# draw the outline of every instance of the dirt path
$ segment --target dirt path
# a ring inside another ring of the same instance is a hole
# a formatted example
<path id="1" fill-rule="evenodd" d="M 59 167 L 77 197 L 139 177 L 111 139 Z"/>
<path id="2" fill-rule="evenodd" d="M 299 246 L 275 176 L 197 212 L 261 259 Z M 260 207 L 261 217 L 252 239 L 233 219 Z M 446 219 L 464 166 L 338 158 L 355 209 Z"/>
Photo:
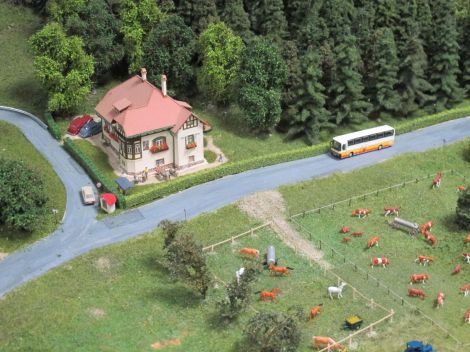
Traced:
<path id="1" fill-rule="evenodd" d="M 211 136 L 205 136 L 206 140 L 207 140 L 207 144 L 205 148 L 206 149 L 216 153 L 217 157 L 219 157 L 219 155 L 222 155 L 222 162 L 216 161 L 218 163 L 224 163 L 228 161 L 228 160 L 225 155 L 219 147 L 215 146 L 214 142 L 213 141 L 213 137 Z"/>
<path id="2" fill-rule="evenodd" d="M 274 230 L 288 246 L 297 250 L 309 259 L 313 260 L 323 268 L 330 269 L 332 265 L 323 259 L 323 252 L 314 247 L 310 242 L 306 240 L 294 229 L 291 226 L 285 217 L 285 210 L 284 201 L 281 194 L 276 191 L 268 191 L 253 194 L 241 200 L 239 204 L 240 209 L 252 217 L 264 221 L 271 221 Z"/>

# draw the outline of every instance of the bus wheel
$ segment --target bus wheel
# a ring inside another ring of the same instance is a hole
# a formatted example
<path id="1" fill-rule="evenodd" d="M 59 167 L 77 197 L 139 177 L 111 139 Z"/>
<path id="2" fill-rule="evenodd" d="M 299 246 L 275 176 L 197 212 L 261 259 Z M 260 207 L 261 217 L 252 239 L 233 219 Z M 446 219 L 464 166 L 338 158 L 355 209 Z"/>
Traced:
<path id="1" fill-rule="evenodd" d="M 352 151 L 349 155 L 349 157 L 352 157 L 354 155 Z"/>
<path id="2" fill-rule="evenodd" d="M 378 148 L 378 150 L 381 150 L 383 147 L 381 144 Z"/>

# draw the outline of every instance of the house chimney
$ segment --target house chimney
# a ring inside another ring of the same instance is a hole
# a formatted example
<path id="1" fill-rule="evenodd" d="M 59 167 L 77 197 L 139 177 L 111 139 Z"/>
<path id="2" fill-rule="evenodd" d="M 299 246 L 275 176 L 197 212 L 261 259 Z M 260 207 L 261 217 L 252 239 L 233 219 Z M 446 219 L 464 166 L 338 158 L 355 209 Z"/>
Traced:
<path id="1" fill-rule="evenodd" d="M 167 88 L 166 81 L 167 83 L 167 78 L 165 74 L 162 74 L 161 77 L 161 87 L 163 96 L 167 96 Z"/>
<path id="2" fill-rule="evenodd" d="M 141 68 L 141 79 L 144 81 L 148 80 L 147 79 L 147 72 L 146 68 Z"/>

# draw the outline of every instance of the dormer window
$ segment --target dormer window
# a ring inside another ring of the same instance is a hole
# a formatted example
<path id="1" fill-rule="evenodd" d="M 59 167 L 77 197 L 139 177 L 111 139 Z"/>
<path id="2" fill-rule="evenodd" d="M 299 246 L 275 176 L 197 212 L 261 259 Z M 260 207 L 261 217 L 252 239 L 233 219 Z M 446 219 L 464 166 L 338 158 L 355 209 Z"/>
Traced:
<path id="1" fill-rule="evenodd" d="M 198 119 L 193 115 L 191 115 L 186 121 L 184 124 L 183 129 L 187 129 L 191 128 L 199 126 L 198 125 Z"/>

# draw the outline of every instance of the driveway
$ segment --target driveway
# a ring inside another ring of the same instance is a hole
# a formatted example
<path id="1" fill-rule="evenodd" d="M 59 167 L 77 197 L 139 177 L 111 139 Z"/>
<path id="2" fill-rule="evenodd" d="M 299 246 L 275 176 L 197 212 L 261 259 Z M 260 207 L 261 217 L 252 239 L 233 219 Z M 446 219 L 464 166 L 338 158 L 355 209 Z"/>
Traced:
<path id="1" fill-rule="evenodd" d="M 35 122 L 27 118 L 19 112 L 7 112 L 0 110 L 0 118 L 18 126 L 38 150 L 46 156 L 67 188 L 67 208 L 64 223 L 54 234 L 28 247 L 9 256 L 0 263 L 0 297 L 16 287 L 77 256 L 99 247 L 128 239 L 152 230 L 164 219 L 179 220 L 190 219 L 204 212 L 209 212 L 234 202 L 251 193 L 273 189 L 286 184 L 307 180 L 337 172 L 349 171 L 378 163 L 402 153 L 422 151 L 442 146 L 444 142 L 451 143 L 464 139 L 470 135 L 470 117 L 454 120 L 398 136 L 394 147 L 374 153 L 370 153 L 343 160 L 337 160 L 327 154 L 261 168 L 226 177 L 194 187 L 116 216 L 99 221 L 95 221 L 95 209 L 82 206 L 78 193 L 79 188 L 84 184 L 91 182 L 81 169 L 48 133 Z"/>

